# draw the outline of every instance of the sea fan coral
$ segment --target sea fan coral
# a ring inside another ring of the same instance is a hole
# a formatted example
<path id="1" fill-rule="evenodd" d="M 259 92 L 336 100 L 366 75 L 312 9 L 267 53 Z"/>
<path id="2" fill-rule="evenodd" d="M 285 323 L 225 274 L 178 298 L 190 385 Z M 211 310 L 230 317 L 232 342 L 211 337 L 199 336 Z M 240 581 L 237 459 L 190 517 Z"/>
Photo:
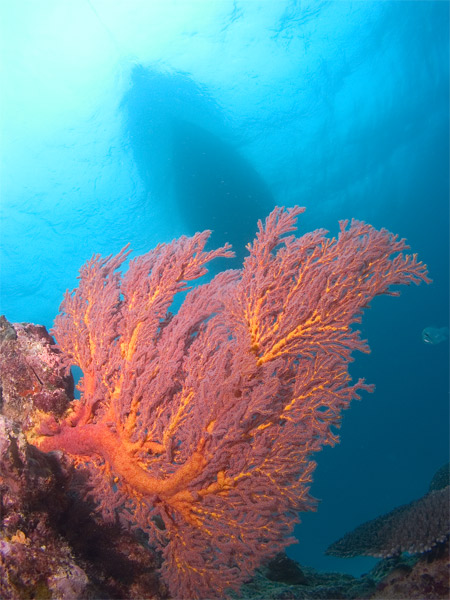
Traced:
<path id="1" fill-rule="evenodd" d="M 353 324 L 360 321 L 362 311 L 376 294 L 394 294 L 389 286 L 426 280 L 426 267 L 412 256 L 402 254 L 407 245 L 388 232 L 357 221 L 341 223 L 339 238 L 330 240 L 322 229 L 297 238 L 291 233 L 302 208 L 275 209 L 260 228 L 241 270 L 220 273 L 211 282 L 191 290 L 175 316 L 168 312 L 175 296 L 206 271 L 205 263 L 218 256 L 231 256 L 228 246 L 212 252 L 203 251 L 209 232 L 173 241 L 131 261 L 125 274 L 119 271 L 129 252 L 106 258 L 95 256 L 81 269 L 79 288 L 66 295 L 53 331 L 67 362 L 82 368 L 81 396 L 62 419 L 45 419 L 29 436 L 43 451 L 63 450 L 90 474 L 91 491 L 105 517 L 120 516 L 121 520 L 143 529 L 164 554 L 163 574 L 175 598 L 223 597 L 230 589 L 237 589 L 262 561 L 272 557 L 294 540 L 289 537 L 299 513 L 315 506 L 308 492 L 315 464 L 310 457 L 326 444 L 335 444 L 341 411 L 363 390 L 372 389 L 361 380 L 351 385 L 347 367 L 353 350 L 369 351 Z"/>

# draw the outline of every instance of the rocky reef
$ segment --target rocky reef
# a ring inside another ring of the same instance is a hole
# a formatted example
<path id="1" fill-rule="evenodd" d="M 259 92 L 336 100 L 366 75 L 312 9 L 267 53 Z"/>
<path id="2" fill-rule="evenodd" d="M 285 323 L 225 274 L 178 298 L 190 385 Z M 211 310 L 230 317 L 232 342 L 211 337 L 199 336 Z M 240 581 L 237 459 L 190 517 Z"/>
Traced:
<path id="1" fill-rule="evenodd" d="M 139 536 L 125 530 L 117 523 L 104 523 L 98 516 L 84 489 L 83 477 L 61 453 L 44 453 L 28 442 L 26 436 L 43 412 L 58 415 L 65 411 L 74 391 L 73 378 L 62 365 L 52 339 L 44 327 L 27 324 L 12 324 L 0 317 L 0 567 L 0 597 L 6 600 L 27 599 L 57 599 L 61 600 L 115 598 L 166 598 L 168 593 L 156 574 L 161 561 Z"/>

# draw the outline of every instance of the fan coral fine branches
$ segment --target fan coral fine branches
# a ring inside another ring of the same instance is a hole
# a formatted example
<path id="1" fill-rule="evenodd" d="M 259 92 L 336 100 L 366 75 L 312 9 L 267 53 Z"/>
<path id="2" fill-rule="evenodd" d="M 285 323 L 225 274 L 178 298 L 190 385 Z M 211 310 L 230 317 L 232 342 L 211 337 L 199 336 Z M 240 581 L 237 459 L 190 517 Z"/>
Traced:
<path id="1" fill-rule="evenodd" d="M 289 537 L 300 511 L 311 510 L 315 504 L 308 492 L 315 464 L 310 456 L 327 444 L 336 444 L 340 413 L 363 390 L 372 389 L 361 380 L 351 385 L 347 367 L 354 350 L 368 352 L 367 344 L 352 326 L 375 295 L 392 293 L 389 286 L 427 280 L 426 267 L 412 256 L 402 254 L 407 245 L 385 230 L 378 231 L 360 221 L 342 222 L 338 239 L 328 239 L 322 229 L 299 238 L 288 234 L 295 230 L 296 217 L 304 210 L 276 208 L 260 227 L 241 271 L 224 271 L 208 283 L 190 290 L 175 316 L 168 312 L 175 296 L 206 271 L 205 264 L 217 256 L 232 256 L 229 246 L 205 253 L 208 231 L 174 241 L 130 261 L 126 273 L 118 271 L 128 256 L 127 248 L 114 257 L 95 256 L 81 268 L 79 288 L 65 295 L 53 332 L 68 364 L 82 368 L 81 395 L 62 419 L 45 419 L 29 438 L 44 451 L 63 450 L 90 474 L 91 492 L 104 515 L 141 528 L 164 553 L 162 572 L 174 598 L 222 597 L 250 576 L 263 559 L 270 558 L 294 540 Z"/>

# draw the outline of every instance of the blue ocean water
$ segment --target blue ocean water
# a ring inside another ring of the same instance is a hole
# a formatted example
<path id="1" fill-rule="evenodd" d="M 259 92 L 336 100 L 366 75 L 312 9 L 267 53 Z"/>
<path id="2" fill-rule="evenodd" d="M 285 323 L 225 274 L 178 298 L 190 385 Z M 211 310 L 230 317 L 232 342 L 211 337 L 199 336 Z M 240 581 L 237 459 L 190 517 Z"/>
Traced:
<path id="1" fill-rule="evenodd" d="M 321 500 L 318 512 L 305 514 L 295 532 L 300 542 L 287 552 L 305 565 L 360 574 L 372 564 L 371 559 L 344 560 L 324 556 L 325 547 L 356 525 L 424 494 L 434 472 L 448 459 L 449 424 L 448 401 L 449 343 L 425 344 L 420 334 L 425 327 L 448 327 L 449 299 L 449 3 L 445 1 L 400 1 L 178 0 L 80 0 L 76 2 L 18 0 L 0 3 L 1 83 L 1 311 L 11 321 L 30 321 L 51 326 L 65 289 L 75 287 L 78 267 L 94 253 L 112 254 L 128 243 L 140 254 L 162 241 L 203 228 L 214 228 L 214 242 L 233 241 L 240 259 L 257 223 L 275 205 L 305 205 L 308 211 L 300 219 L 300 232 L 323 226 L 335 234 L 339 219 L 355 217 L 400 234 L 428 265 L 433 285 L 403 289 L 400 298 L 376 298 L 361 325 L 373 353 L 357 357 L 351 372 L 376 384 L 376 392 L 353 405 L 343 418 L 341 445 L 320 452 L 312 493 Z"/>

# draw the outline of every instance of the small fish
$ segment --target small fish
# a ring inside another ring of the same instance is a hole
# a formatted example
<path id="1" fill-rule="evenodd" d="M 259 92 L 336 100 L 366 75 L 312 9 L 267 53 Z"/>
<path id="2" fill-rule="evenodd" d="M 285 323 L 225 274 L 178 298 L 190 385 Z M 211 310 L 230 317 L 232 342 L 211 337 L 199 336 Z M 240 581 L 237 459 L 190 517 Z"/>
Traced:
<path id="1" fill-rule="evenodd" d="M 431 344 L 435 345 L 448 340 L 449 334 L 449 327 L 436 328 L 430 326 L 423 329 L 422 334 L 422 339 L 424 343 Z"/>

